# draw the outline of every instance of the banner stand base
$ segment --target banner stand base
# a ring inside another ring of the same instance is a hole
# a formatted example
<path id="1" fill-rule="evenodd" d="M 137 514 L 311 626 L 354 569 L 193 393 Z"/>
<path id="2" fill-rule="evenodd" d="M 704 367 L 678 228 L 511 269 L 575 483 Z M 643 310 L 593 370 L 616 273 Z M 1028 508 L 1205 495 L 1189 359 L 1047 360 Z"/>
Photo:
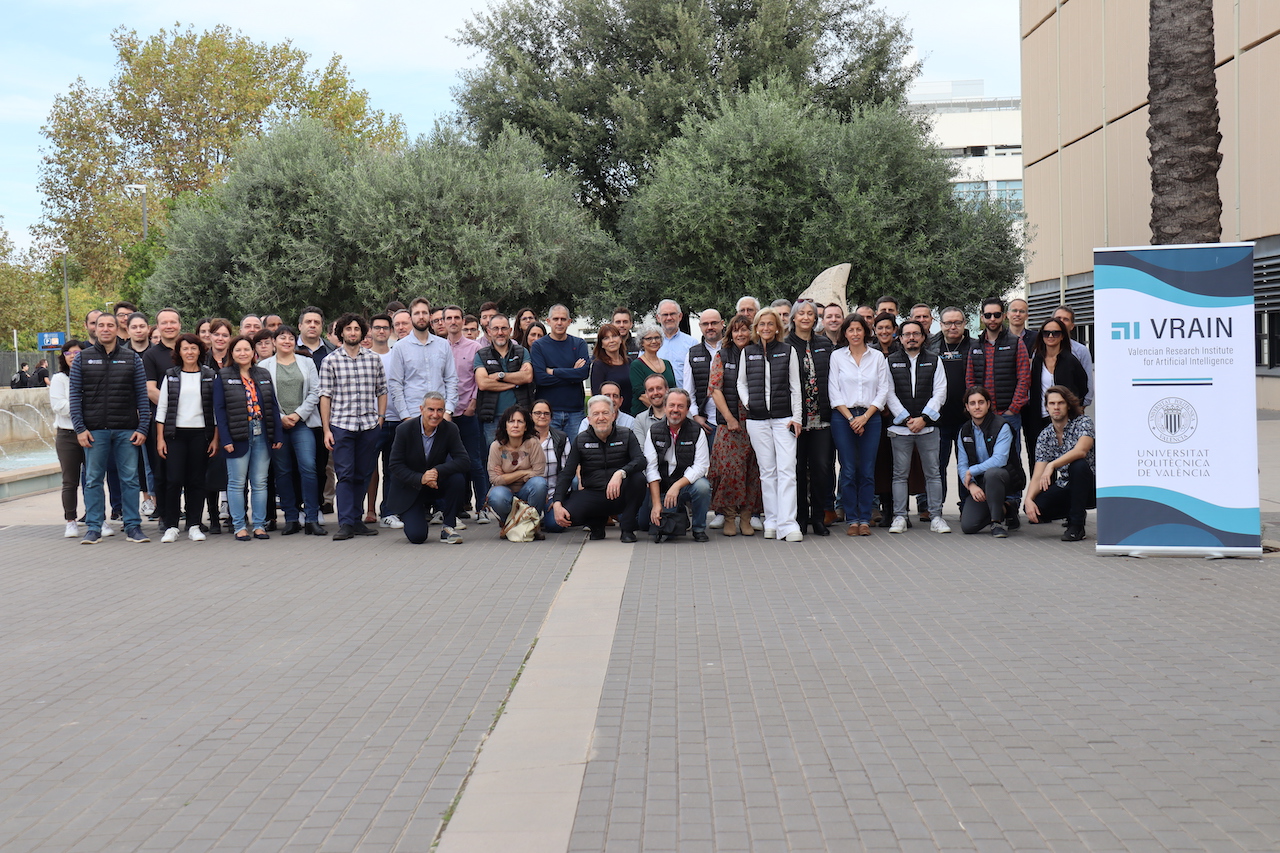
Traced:
<path id="1" fill-rule="evenodd" d="M 1199 556 L 1208 559 L 1221 559 L 1238 557 L 1261 558 L 1264 550 L 1260 547 L 1225 547 L 1219 548 L 1160 546 L 1143 546 L 1097 545 L 1095 550 L 1098 555 L 1128 556 L 1138 558 L 1163 557 L 1192 557 Z"/>

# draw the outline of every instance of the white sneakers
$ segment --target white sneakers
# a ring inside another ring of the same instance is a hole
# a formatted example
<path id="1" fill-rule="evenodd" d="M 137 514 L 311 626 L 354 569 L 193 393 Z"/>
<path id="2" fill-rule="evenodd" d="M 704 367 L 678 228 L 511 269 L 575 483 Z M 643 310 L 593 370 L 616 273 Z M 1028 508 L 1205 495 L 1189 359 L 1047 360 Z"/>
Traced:
<path id="1" fill-rule="evenodd" d="M 488 508 L 482 508 L 476 514 L 476 524 L 488 524 L 491 520 Z"/>
<path id="2" fill-rule="evenodd" d="M 932 518 L 930 528 L 933 533 L 943 534 L 950 533 L 951 529 L 941 516 Z"/>
<path id="3" fill-rule="evenodd" d="M 382 518 L 379 523 L 381 527 L 392 529 L 402 529 L 404 525 L 400 518 L 396 515 L 389 515 Z"/>
<path id="4" fill-rule="evenodd" d="M 180 531 L 177 527 L 167 528 L 161 539 L 161 543 L 173 543 L 178 540 Z"/>
<path id="5" fill-rule="evenodd" d="M 888 531 L 892 534 L 901 534 L 905 532 L 907 528 L 907 520 L 905 516 L 895 516 Z"/>
<path id="6" fill-rule="evenodd" d="M 765 528 L 763 532 L 763 538 L 767 540 L 771 540 L 776 539 L 776 529 L 770 528 Z"/>
<path id="7" fill-rule="evenodd" d="M 190 541 L 197 542 L 201 542 L 206 540 L 206 534 L 201 530 L 199 526 L 194 526 L 188 529 L 188 537 Z"/>
<path id="8" fill-rule="evenodd" d="M 765 529 L 762 517 L 757 515 L 751 515 L 750 521 L 752 528 L 758 531 Z"/>
<path id="9" fill-rule="evenodd" d="M 725 518 L 723 515 L 715 513 L 709 513 L 710 519 L 707 526 L 711 529 L 722 529 L 725 524 Z"/>
<path id="10" fill-rule="evenodd" d="M 148 497 L 142 500 L 140 507 L 140 512 L 144 519 L 148 518 L 155 513 L 156 507 L 155 502 L 152 498 Z"/>
<path id="11" fill-rule="evenodd" d="M 101 537 L 109 537 L 115 535 L 115 531 L 110 525 L 108 521 L 104 520 L 100 532 Z"/>
<path id="12" fill-rule="evenodd" d="M 64 538 L 78 538 L 79 536 L 78 525 L 76 521 L 67 521 L 64 533 Z"/>
<path id="13" fill-rule="evenodd" d="M 790 542 L 799 542 L 803 541 L 803 533 L 799 530 L 793 530 L 785 536 L 785 541 Z"/>

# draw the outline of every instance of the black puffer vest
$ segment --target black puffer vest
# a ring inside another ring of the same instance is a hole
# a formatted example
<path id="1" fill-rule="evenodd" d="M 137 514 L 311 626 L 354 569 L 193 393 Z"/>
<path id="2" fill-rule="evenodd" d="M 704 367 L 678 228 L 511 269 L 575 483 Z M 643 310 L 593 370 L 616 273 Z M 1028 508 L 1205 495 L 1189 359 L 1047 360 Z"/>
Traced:
<path id="1" fill-rule="evenodd" d="M 1011 443 L 1008 459 L 1004 467 L 1008 474 L 1008 493 L 1015 494 L 1026 486 L 1026 475 L 1022 465 L 1020 455 Z M 971 418 L 960 428 L 959 439 L 971 466 L 978 461 L 975 444 L 975 426 Z M 1007 426 L 999 415 L 989 415 L 986 424 L 997 428 L 992 433 L 985 430 L 977 431 L 983 436 L 986 452 L 986 458 L 990 459 L 993 454 L 1000 427 Z"/>
<path id="2" fill-rule="evenodd" d="M 741 353 L 732 343 L 725 343 L 717 357 L 721 359 L 723 370 L 722 386 L 721 390 L 727 404 L 729 413 L 736 419 L 740 413 L 740 404 L 737 384 Z"/>
<path id="3" fill-rule="evenodd" d="M 933 422 L 924 412 L 924 408 L 932 396 L 934 377 L 939 364 L 938 355 L 921 350 L 916 362 L 915 391 L 912 392 L 910 372 L 911 362 L 905 350 L 899 349 L 887 357 L 888 364 L 896 395 L 899 401 L 907 410 L 909 417 L 925 417 L 926 421 Z"/>
<path id="4" fill-rule="evenodd" d="M 776 340 L 768 345 L 767 352 L 764 346 L 758 343 L 749 344 L 742 352 L 748 390 L 747 415 L 749 419 L 758 420 L 784 418 L 800 419 L 801 414 L 791 410 L 791 391 L 789 381 L 790 359 L 795 356 L 792 347 L 783 341 Z M 765 361 L 767 357 L 770 372 L 769 405 L 765 407 Z"/>
<path id="5" fill-rule="evenodd" d="M 709 384 L 711 369 L 714 357 L 705 345 L 701 342 L 689 348 L 687 356 L 687 361 L 694 385 L 694 400 L 698 407 L 700 414 L 707 416 L 714 410 L 714 402 L 709 395 Z M 717 413 L 717 424 L 722 420 Z"/>
<path id="6" fill-rule="evenodd" d="M 821 420 L 828 423 L 831 419 L 831 408 L 829 396 L 829 368 L 831 354 L 835 346 L 825 334 L 815 333 L 808 342 L 793 333 L 786 338 L 786 342 L 795 349 L 800 375 L 802 394 L 808 380 L 804 355 L 806 347 L 810 349 L 817 378 L 818 400 L 818 413 Z"/>
<path id="7" fill-rule="evenodd" d="M 139 428 L 138 392 L 135 384 L 138 374 L 142 369 L 140 357 L 129 347 L 118 344 L 109 356 L 100 344 L 95 343 L 80 354 L 74 363 L 80 374 L 80 408 L 85 427 L 89 430 L 135 430 Z"/>
<path id="8" fill-rule="evenodd" d="M 231 442 L 223 440 L 224 444 L 233 442 L 238 444 L 250 439 L 250 431 L 248 417 L 248 398 L 245 392 L 239 369 L 236 365 L 228 365 L 217 374 L 224 387 L 224 397 Z M 264 434 L 271 437 L 275 430 L 275 400 L 274 389 L 270 373 L 266 369 L 256 366 L 250 367 L 250 376 L 256 384 Z"/>
<path id="9" fill-rule="evenodd" d="M 993 393 L 992 410 L 999 412 L 1006 411 L 1014 398 L 1017 386 L 1017 348 L 1024 347 L 1020 339 L 1010 334 L 1007 329 L 1001 331 L 994 344 L 994 365 L 988 365 L 985 336 L 975 340 L 969 354 L 969 360 L 973 373 L 973 384 L 988 388 Z M 993 372 L 994 383 L 987 375 L 990 368 Z"/>
<path id="10" fill-rule="evenodd" d="M 173 440 L 177 433 L 177 416 L 181 387 L 182 367 L 173 367 L 165 372 L 168 421 L 163 425 L 166 440 Z M 211 438 L 216 427 L 213 406 L 213 385 L 217 375 L 210 367 L 200 365 L 200 391 L 205 423 L 206 438 Z M 232 405 L 228 399 L 228 412 Z M 245 407 L 247 413 L 247 401 Z"/>
<path id="11" fill-rule="evenodd" d="M 696 461 L 697 440 L 702 430 L 692 419 L 686 418 L 677 432 L 675 442 L 675 468 L 670 470 L 666 455 L 673 438 L 665 420 L 656 422 L 650 427 L 650 439 L 657 454 L 661 488 L 665 490 L 682 477 L 687 469 Z"/>
<path id="12" fill-rule="evenodd" d="M 504 358 L 499 355 L 494 347 L 490 345 L 480 350 L 478 354 L 490 378 L 495 378 L 497 373 L 514 372 L 529 358 L 524 348 L 512 341 L 508 347 L 508 355 Z M 493 422 L 501 413 L 497 411 L 497 402 L 501 392 L 477 390 L 476 413 L 481 423 Z M 535 382 L 514 387 L 516 404 L 527 410 L 531 409 L 534 399 Z"/>

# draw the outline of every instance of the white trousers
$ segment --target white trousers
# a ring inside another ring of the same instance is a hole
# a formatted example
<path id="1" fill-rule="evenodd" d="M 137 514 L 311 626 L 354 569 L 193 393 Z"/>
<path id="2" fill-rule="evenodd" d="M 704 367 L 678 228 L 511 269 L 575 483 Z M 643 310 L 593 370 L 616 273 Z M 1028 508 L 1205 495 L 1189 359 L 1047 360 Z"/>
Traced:
<path id="1" fill-rule="evenodd" d="M 797 460 L 796 451 L 797 439 L 788 427 L 789 417 L 764 420 L 745 420 L 746 428 L 759 465 L 765 528 L 776 530 L 779 539 L 800 528 L 797 522 L 796 468 Z"/>

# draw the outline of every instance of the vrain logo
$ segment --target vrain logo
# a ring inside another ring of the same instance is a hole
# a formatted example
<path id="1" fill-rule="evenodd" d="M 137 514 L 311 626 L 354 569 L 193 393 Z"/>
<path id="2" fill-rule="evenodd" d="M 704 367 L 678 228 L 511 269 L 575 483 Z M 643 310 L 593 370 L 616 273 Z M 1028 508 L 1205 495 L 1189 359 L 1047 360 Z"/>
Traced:
<path id="1" fill-rule="evenodd" d="M 1198 425 L 1198 416 L 1193 406 L 1183 398 L 1169 397 L 1160 400 L 1153 406 L 1148 415 L 1148 426 L 1155 437 L 1165 443 L 1174 444 L 1183 442 L 1194 434 Z"/>
<path id="2" fill-rule="evenodd" d="M 1141 323 L 1138 321 L 1133 323 L 1121 322 L 1113 322 L 1111 325 L 1111 340 L 1136 340 L 1140 338 Z"/>

